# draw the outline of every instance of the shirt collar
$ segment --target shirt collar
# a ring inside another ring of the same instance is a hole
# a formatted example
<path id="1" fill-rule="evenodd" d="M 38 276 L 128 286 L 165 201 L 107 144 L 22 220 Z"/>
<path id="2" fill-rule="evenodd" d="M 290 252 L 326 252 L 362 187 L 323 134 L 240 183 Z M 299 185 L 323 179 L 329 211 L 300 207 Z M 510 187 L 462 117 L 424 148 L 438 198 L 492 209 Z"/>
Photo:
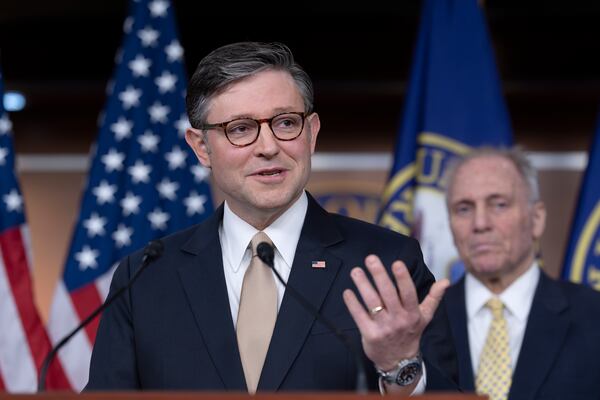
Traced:
<path id="1" fill-rule="evenodd" d="M 477 279 L 469 273 L 466 274 L 465 281 L 465 296 L 468 320 L 471 320 L 485 305 L 488 300 L 493 297 L 499 297 L 502 301 L 509 312 L 522 322 L 525 322 L 529 313 L 537 285 L 540 275 L 540 270 L 536 261 L 530 268 L 498 296 L 494 294 Z"/>
<path id="2" fill-rule="evenodd" d="M 272 239 L 273 243 L 287 265 L 291 268 L 305 218 L 308 206 L 308 197 L 304 191 L 298 200 L 276 220 L 263 231 Z"/>
<path id="3" fill-rule="evenodd" d="M 272 241 L 276 250 L 281 256 L 289 268 L 291 267 L 308 207 L 308 201 L 306 193 L 304 191 L 301 196 L 279 217 L 263 231 L 267 234 Z M 230 264 L 236 273 L 239 269 L 244 255 L 252 238 L 258 231 L 258 230 L 238 216 L 233 212 L 225 200 L 223 218 L 221 227 L 224 239 L 222 244 L 223 250 L 230 260 Z"/>

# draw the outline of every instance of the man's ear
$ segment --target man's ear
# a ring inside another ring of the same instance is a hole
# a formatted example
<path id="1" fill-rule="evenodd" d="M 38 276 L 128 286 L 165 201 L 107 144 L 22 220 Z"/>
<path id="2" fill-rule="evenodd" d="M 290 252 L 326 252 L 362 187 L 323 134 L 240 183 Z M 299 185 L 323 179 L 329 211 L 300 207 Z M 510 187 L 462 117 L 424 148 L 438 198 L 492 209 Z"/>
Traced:
<path id="1" fill-rule="evenodd" d="M 207 135 L 200 130 L 191 127 L 186 130 L 185 137 L 187 143 L 192 149 L 196 155 L 198 159 L 203 166 L 207 168 L 211 168 L 210 157 L 209 158 L 210 150 L 209 146 L 207 142 Z"/>
<path id="2" fill-rule="evenodd" d="M 307 117 L 308 126 L 310 131 L 310 138 L 311 154 L 313 154 L 315 150 L 317 137 L 320 130 L 320 119 L 318 113 L 313 113 Z"/>
<path id="3" fill-rule="evenodd" d="M 542 235 L 544 231 L 545 227 L 546 219 L 546 212 L 545 203 L 539 201 L 534 204 L 533 209 L 533 239 L 539 239 Z"/>

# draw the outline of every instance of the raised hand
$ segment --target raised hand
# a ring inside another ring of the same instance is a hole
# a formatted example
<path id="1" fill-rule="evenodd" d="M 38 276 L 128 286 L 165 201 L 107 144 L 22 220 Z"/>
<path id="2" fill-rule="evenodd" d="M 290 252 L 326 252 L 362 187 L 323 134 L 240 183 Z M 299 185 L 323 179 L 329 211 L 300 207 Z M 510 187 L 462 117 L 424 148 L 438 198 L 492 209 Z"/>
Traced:
<path id="1" fill-rule="evenodd" d="M 432 318 L 443 296 L 444 292 L 449 285 L 449 281 L 444 279 L 433 284 L 426 298 L 419 304 L 415 287 L 411 277 L 403 261 L 395 261 L 392 265 L 392 270 L 395 280 L 395 285 L 378 256 L 370 255 L 365 258 L 366 267 L 373 278 L 375 288 L 370 282 L 364 270 L 358 267 L 352 269 L 351 276 L 367 308 L 365 309 L 352 290 L 343 291 L 344 300 L 361 333 L 363 349 L 368 358 L 379 368 L 386 371 L 395 367 L 400 360 L 415 356 L 419 352 L 420 341 L 423 331 Z"/>

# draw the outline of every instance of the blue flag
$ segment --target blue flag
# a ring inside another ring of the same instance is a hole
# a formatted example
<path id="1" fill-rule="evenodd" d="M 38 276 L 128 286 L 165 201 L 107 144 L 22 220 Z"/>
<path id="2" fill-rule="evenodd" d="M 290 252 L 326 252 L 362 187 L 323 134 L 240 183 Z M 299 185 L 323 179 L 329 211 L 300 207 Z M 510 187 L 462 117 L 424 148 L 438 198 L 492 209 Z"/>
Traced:
<path id="1" fill-rule="evenodd" d="M 209 172 L 200 165 L 184 139 L 185 131 L 189 124 L 185 111 L 185 97 L 187 79 L 184 71 L 183 50 L 178 40 L 174 11 L 170 2 L 165 0 L 132 0 L 130 14 L 124 24 L 124 42 L 116 60 L 117 64 L 93 154 L 87 183 L 83 196 L 80 213 L 69 250 L 62 279 L 55 294 L 50 321 L 50 331 L 53 341 L 57 340 L 104 300 L 107 294 L 111 277 L 117 262 L 128 254 L 145 246 L 148 242 L 201 221 L 213 211 L 213 207 L 208 181 Z M 87 380 L 88 365 L 97 326 L 97 320 L 70 343 L 60 355 L 74 388 L 80 389 Z"/>
<path id="2" fill-rule="evenodd" d="M 583 179 L 578 202 L 563 270 L 563 278 L 580 283 L 588 284 L 596 290 L 600 290 L 600 117 L 599 115 L 597 130 L 592 145 L 585 174 Z"/>
<path id="3" fill-rule="evenodd" d="M 512 134 L 506 107 L 504 102 L 489 36 L 482 11 L 475 0 L 426 0 L 423 7 L 418 37 L 403 114 L 397 138 L 393 168 L 382 198 L 382 207 L 379 217 L 380 224 L 396 231 L 413 236 L 420 240 L 426 263 L 437 278 L 450 277 L 455 264 L 461 270 L 456 249 L 453 244 L 449 228 L 444 195 L 444 172 L 450 160 L 465 154 L 473 147 L 485 145 L 512 145 Z"/>
<path id="4" fill-rule="evenodd" d="M 12 123 L 8 115 L 4 109 L 3 101 L 4 95 L 2 72 L 0 70 L 0 193 L 2 200 L 0 204 L 0 233 L 5 231 L 25 224 L 25 218 L 23 201 L 17 178 L 14 171 L 15 161 L 12 130 Z"/>

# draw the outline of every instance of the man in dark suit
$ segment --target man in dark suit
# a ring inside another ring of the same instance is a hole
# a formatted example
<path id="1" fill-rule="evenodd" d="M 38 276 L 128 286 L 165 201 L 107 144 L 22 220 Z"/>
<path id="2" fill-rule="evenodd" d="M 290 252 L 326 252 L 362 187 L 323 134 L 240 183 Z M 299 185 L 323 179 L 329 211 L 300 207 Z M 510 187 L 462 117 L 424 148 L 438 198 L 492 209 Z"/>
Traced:
<path id="1" fill-rule="evenodd" d="M 479 149 L 460 161 L 449 176 L 447 196 L 450 224 L 456 246 L 467 271 L 465 277 L 446 291 L 445 300 L 459 361 L 459 384 L 462 389 L 489 395 L 491 399 L 532 399 L 536 398 L 581 399 L 600 399 L 600 294 L 585 286 L 552 280 L 540 269 L 536 259 L 536 243 L 544 231 L 546 211 L 540 199 L 536 172 L 523 153 L 516 149 Z"/>
<path id="2" fill-rule="evenodd" d="M 366 360 L 368 388 L 407 394 L 448 387 L 456 371 L 454 348 L 446 335 L 449 329 L 444 309 L 438 308 L 448 281 L 434 283 L 415 240 L 360 221 L 325 212 L 304 189 L 310 175 L 310 163 L 320 126 L 319 116 L 313 110 L 313 88 L 309 77 L 294 61 L 290 50 L 282 44 L 238 43 L 218 48 L 202 60 L 192 78 L 186 100 L 191 127 L 185 136 L 201 163 L 212 171 L 214 184 L 224 193 L 225 202 L 206 222 L 163 239 L 165 254 L 146 269 L 129 291 L 103 313 L 93 351 L 88 389 L 155 389 L 262 390 L 351 390 L 355 387 L 357 363 L 352 352 L 318 319 L 287 293 L 293 287 L 352 342 L 360 358 Z M 124 260 L 115 273 L 111 290 L 124 286 L 142 260 L 139 251 Z M 274 269 L 288 282 L 289 288 L 275 280 L 274 274 L 257 256 L 258 241 L 270 243 L 274 248 Z M 362 302 L 350 288 L 355 284 Z"/>

